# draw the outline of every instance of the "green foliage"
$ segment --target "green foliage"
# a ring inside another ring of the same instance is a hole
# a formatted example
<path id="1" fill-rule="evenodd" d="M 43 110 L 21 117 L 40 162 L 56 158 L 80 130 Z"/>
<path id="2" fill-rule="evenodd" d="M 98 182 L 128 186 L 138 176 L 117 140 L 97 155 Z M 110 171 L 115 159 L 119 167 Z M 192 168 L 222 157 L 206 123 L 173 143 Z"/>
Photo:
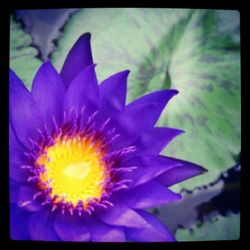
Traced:
<path id="1" fill-rule="evenodd" d="M 238 214 L 232 214 L 226 217 L 221 216 L 217 216 L 212 219 L 211 220 L 204 223 L 197 223 L 193 228 L 189 229 L 178 229 L 175 236 L 176 236 L 177 241 L 202 241 L 225 240 L 238 240 L 240 237 L 240 215 Z"/>
<path id="2" fill-rule="evenodd" d="M 25 33 L 22 28 L 20 24 L 14 20 L 11 15 L 10 22 L 10 68 L 14 70 L 16 74 L 20 77 L 29 89 L 31 88 L 32 81 L 39 66 L 40 66 L 41 62 L 36 56 L 38 55 L 38 51 L 33 47 L 31 46 L 32 40 L 29 34 Z"/>

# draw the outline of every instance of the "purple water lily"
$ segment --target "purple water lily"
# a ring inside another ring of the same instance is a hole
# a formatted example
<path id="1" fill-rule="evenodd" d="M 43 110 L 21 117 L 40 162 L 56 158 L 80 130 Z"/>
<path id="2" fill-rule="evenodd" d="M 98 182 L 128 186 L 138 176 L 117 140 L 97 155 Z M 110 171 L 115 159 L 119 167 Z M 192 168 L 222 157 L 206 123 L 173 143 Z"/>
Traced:
<path id="1" fill-rule="evenodd" d="M 184 131 L 178 129 L 154 126 L 166 104 L 178 91 L 170 89 L 150 93 L 126 105 L 126 98 L 128 70 L 117 73 L 98 84 L 92 57 L 89 33 L 84 33 L 70 50 L 59 75 L 50 62 L 43 63 L 33 81 L 31 93 L 14 72 L 10 70 L 10 119 L 9 123 L 10 145 L 10 166 L 11 238 L 25 240 L 68 241 L 116 242 L 133 241 L 171 241 L 175 240 L 165 225 L 144 209 L 181 200 L 181 195 L 170 190 L 169 186 L 203 173 L 205 169 L 193 163 L 160 155 L 163 148 L 175 137 Z"/>

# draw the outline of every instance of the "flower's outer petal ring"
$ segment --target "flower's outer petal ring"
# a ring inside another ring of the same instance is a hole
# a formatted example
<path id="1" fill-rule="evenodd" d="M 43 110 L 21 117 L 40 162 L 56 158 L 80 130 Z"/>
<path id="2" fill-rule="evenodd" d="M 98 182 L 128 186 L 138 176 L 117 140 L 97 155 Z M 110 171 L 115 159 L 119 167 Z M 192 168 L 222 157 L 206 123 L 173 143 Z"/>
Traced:
<path id="1" fill-rule="evenodd" d="M 93 60 L 92 55 L 90 41 L 91 36 L 90 33 L 84 33 L 76 42 L 71 49 L 66 58 L 61 70 L 60 74 L 64 82 L 66 88 L 68 88 L 73 79 L 86 67 L 92 64 L 93 64 Z"/>
<path id="2" fill-rule="evenodd" d="M 76 76 L 67 90 L 65 97 L 64 104 L 64 110 L 69 112 L 72 108 L 75 109 L 79 114 L 84 106 L 85 107 L 84 112 L 84 118 L 88 118 L 90 114 L 96 110 L 97 108 L 99 97 L 99 91 L 98 84 L 95 71 L 95 66 L 97 65 L 92 65 L 87 67 L 83 70 Z"/>
<path id="3" fill-rule="evenodd" d="M 182 164 L 174 159 L 168 157 L 157 155 L 140 155 L 142 156 L 137 156 L 133 158 L 131 158 L 125 161 L 121 164 L 121 167 L 127 167 L 132 166 L 137 167 L 137 168 L 130 172 L 121 173 L 118 178 L 125 179 L 131 179 L 132 181 L 129 185 L 130 188 L 147 182 L 166 172 L 174 167 L 176 167 Z"/>
<path id="4" fill-rule="evenodd" d="M 56 231 L 58 235 L 61 239 L 63 241 L 71 241 L 82 242 L 89 241 L 90 237 L 90 231 L 88 226 L 87 223 L 85 223 L 83 218 L 78 216 L 74 216 L 63 214 L 65 215 L 58 213 L 55 218 L 55 222 L 54 226 Z"/>
<path id="5" fill-rule="evenodd" d="M 20 79 L 16 75 L 11 69 L 10 72 L 10 121 L 13 127 L 15 135 L 17 136 L 19 141 L 27 148 L 32 149 L 32 144 L 29 139 L 38 140 L 40 135 L 37 129 L 44 131 L 44 123 L 40 112 L 30 92 L 26 88 Z"/>
<path id="6" fill-rule="evenodd" d="M 100 211 L 96 212 L 97 217 L 102 221 L 107 224 L 111 225 L 129 227 L 141 228 L 146 226 L 147 222 L 137 213 L 133 210 L 122 204 L 117 203 L 112 207 L 108 207 L 107 209 L 103 209 Z"/>
<path id="7" fill-rule="evenodd" d="M 145 211 L 141 210 L 137 210 L 137 213 L 147 221 L 148 225 L 147 227 L 138 229 L 139 228 L 125 228 L 125 232 L 127 239 L 134 241 L 141 242 L 164 242 L 175 241 L 174 237 L 164 225 L 152 215 L 149 213 Z"/>
<path id="8" fill-rule="evenodd" d="M 46 124 L 50 134 L 53 130 L 55 125 L 52 118 L 55 117 L 57 124 L 61 124 L 63 116 L 63 112 L 62 107 L 64 99 L 65 92 L 65 88 L 62 80 L 60 76 L 50 62 L 48 61 L 41 66 L 36 75 L 33 81 L 31 93 L 38 106 Z"/>
<path id="9" fill-rule="evenodd" d="M 180 164 L 173 168 L 172 168 L 156 178 L 157 181 L 168 187 L 183 181 L 187 179 L 191 178 L 204 173 L 208 170 L 196 164 L 189 162 L 172 158 L 173 159 L 180 163 Z M 169 157 L 168 157 L 168 158 L 172 159 Z"/>
<path id="10" fill-rule="evenodd" d="M 92 215 L 89 225 L 91 233 L 91 241 L 94 242 L 125 242 L 126 240 L 124 231 L 123 227 L 120 227 L 112 225 L 113 226 L 104 223 L 102 222 L 97 218 L 93 216 Z"/>
<path id="11" fill-rule="evenodd" d="M 19 207 L 24 209 L 25 210 L 33 212 L 35 211 L 39 211 L 43 209 L 43 207 L 39 201 L 33 199 L 34 195 L 39 191 L 37 189 L 29 186 L 21 186 L 19 192 L 18 201 L 18 205 Z"/>
<path id="12" fill-rule="evenodd" d="M 48 209 L 47 209 L 42 210 L 42 211 L 34 213 L 31 217 L 29 221 L 28 227 L 29 229 L 29 233 L 32 240 L 45 241 L 60 241 L 60 239 L 56 233 L 55 229 L 54 228 L 54 219 L 55 215 Z"/>
<path id="13" fill-rule="evenodd" d="M 166 187 L 161 184 L 156 182 L 157 181 L 151 181 L 144 184 L 140 185 L 128 190 L 117 193 L 117 194 L 116 198 L 117 202 L 122 202 L 127 206 L 131 208 L 150 208 L 170 203 L 175 202 L 181 199 L 181 195 L 170 190 Z"/>
<path id="14" fill-rule="evenodd" d="M 19 208 L 15 205 L 11 204 L 10 207 L 10 235 L 11 239 L 16 240 L 29 240 L 30 238 L 28 228 L 28 222 L 31 215 L 31 213 L 26 211 Z"/>

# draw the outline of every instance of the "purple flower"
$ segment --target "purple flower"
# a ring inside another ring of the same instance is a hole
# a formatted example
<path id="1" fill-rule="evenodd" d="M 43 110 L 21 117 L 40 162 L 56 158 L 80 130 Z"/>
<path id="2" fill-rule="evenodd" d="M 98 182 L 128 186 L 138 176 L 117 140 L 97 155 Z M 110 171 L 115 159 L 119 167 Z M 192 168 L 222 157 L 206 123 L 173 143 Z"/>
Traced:
<path id="1" fill-rule="evenodd" d="M 31 93 L 14 72 L 10 70 L 10 118 L 9 122 L 10 146 L 10 169 L 11 239 L 59 241 L 138 241 L 171 241 L 175 240 L 166 227 L 158 220 L 144 209 L 181 200 L 181 195 L 170 190 L 169 186 L 203 173 L 205 169 L 195 164 L 177 159 L 159 155 L 163 148 L 175 137 L 183 132 L 178 129 L 154 126 L 166 104 L 178 92 L 172 89 L 152 92 L 126 105 L 126 97 L 128 70 L 114 74 L 98 85 L 90 45 L 90 33 L 84 33 L 70 50 L 59 75 L 50 62 L 45 62 L 38 71 L 33 81 Z"/>

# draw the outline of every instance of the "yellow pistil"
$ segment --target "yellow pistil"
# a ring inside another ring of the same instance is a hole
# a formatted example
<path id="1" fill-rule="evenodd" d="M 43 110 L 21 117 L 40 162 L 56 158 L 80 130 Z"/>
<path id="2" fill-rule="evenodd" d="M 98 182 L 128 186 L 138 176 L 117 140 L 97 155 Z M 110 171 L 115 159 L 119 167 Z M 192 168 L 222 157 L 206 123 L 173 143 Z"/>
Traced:
<path id="1" fill-rule="evenodd" d="M 37 160 L 37 164 L 43 165 L 45 170 L 40 176 L 42 186 L 52 188 L 52 193 L 50 194 L 52 198 L 56 195 L 58 196 L 55 203 L 64 199 L 64 202 L 71 202 L 75 207 L 80 199 L 83 203 L 85 208 L 87 208 L 87 200 L 95 198 L 100 199 L 104 190 L 103 183 L 109 174 L 105 171 L 105 167 L 102 158 L 106 152 L 100 151 L 100 142 L 95 142 L 90 138 L 85 138 L 77 134 L 74 138 L 60 137 L 55 139 L 55 144 L 44 149 L 44 153 Z"/>

